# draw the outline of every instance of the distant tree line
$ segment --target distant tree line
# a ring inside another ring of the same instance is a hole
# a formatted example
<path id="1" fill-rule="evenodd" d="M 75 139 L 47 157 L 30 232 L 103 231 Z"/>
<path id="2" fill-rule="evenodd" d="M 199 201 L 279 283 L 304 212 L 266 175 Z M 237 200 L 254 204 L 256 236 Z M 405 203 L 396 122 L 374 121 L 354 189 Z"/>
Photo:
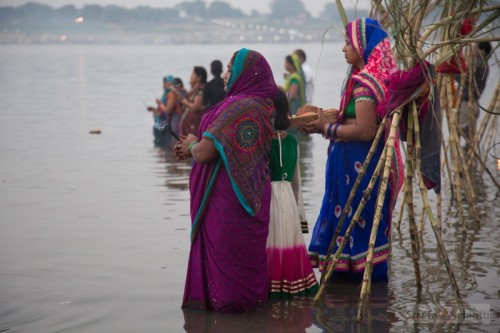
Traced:
<path id="1" fill-rule="evenodd" d="M 0 7 L 0 28 L 4 26 L 21 25 L 28 23 L 48 24 L 72 21 L 79 16 L 84 17 L 86 22 L 92 22 L 121 25 L 135 23 L 164 24 L 182 22 L 187 20 L 234 19 L 266 19 L 274 21 L 289 20 L 296 18 L 307 21 L 312 18 L 301 0 L 273 0 L 270 7 L 271 12 L 267 16 L 254 10 L 248 15 L 224 1 L 215 1 L 207 5 L 204 0 L 184 1 L 171 8 L 154 8 L 147 6 L 140 6 L 130 9 L 114 5 L 103 6 L 97 5 L 86 5 L 82 8 L 77 8 L 71 4 L 59 8 L 55 8 L 45 5 L 34 3 L 30 3 L 17 7 Z M 325 4 L 324 10 L 319 16 L 319 20 L 336 23 L 341 21 L 334 3 Z M 368 14 L 366 10 L 357 12 L 348 9 L 346 11 L 349 18 L 364 16 Z"/>

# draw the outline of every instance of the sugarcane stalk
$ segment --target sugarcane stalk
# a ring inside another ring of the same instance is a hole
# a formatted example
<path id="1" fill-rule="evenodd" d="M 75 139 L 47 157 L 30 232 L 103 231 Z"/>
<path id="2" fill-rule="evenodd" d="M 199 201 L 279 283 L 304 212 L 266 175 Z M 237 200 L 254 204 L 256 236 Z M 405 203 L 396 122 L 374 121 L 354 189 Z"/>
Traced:
<path id="1" fill-rule="evenodd" d="M 398 232 L 400 229 L 404 211 L 404 208 L 406 204 L 405 198 L 406 196 L 406 187 L 404 184 L 402 189 L 403 195 L 403 199 L 401 200 L 400 207 L 398 215 L 397 228 Z"/>
<path id="2" fill-rule="evenodd" d="M 425 220 L 426 218 L 425 207 L 423 207 L 421 212 L 420 219 L 417 230 L 418 234 L 420 239 L 423 239 L 423 235 Z"/>
<path id="3" fill-rule="evenodd" d="M 480 219 L 478 215 L 474 205 L 475 201 L 474 199 L 475 195 L 473 191 L 473 187 L 469 172 L 466 168 L 466 163 L 457 163 L 459 170 L 460 178 L 464 183 L 464 191 L 465 197 L 469 205 L 469 209 L 471 214 L 474 218 L 477 223 L 480 223 Z M 452 131 L 456 134 L 457 139 L 459 137 L 458 132 L 459 134 L 460 127 L 456 121 L 456 119 L 451 118 L 455 121 Z M 465 159 L 462 149 L 460 149 L 457 146 L 456 152 L 458 156 L 459 161 L 464 161 Z M 459 145 L 458 140 L 455 144 Z"/>
<path id="4" fill-rule="evenodd" d="M 473 57 L 472 52 L 469 52 L 467 60 L 469 65 L 468 67 L 470 82 L 467 93 L 468 95 L 468 101 L 467 105 L 468 109 L 467 115 L 468 119 L 468 133 L 466 133 L 469 139 L 470 138 L 474 137 L 476 132 L 476 115 L 474 111 L 475 103 L 474 104 L 475 99 L 473 91 L 473 86 L 472 82 L 474 82 L 473 78 L 474 78 L 475 61 L 475 57 Z M 472 158 L 468 161 L 473 162 L 468 164 L 466 159 L 465 161 L 469 167 L 474 161 Z M 475 200 L 475 195 L 473 197 Z"/>
<path id="5" fill-rule="evenodd" d="M 487 113 L 483 118 L 478 131 L 476 134 L 473 139 L 473 144 L 480 149 L 481 147 L 481 142 L 483 135 L 487 130 L 487 125 L 490 124 L 490 118 L 492 118 L 491 114 Z M 484 159 L 484 160 L 481 158 L 482 161 L 485 162 L 487 158 L 487 154 L 485 154 Z M 481 176 L 483 172 L 483 168 L 481 166 L 480 170 L 480 174 Z"/>
<path id="6" fill-rule="evenodd" d="M 351 191 L 347 201 L 344 207 L 332 239 L 329 246 L 325 259 L 325 265 L 321 276 L 320 283 L 325 282 L 325 275 L 333 249 L 336 243 L 336 240 L 343 226 L 344 221 L 353 200 L 360 184 L 363 178 L 366 174 L 366 170 L 371 160 L 382 135 L 387 122 L 387 118 L 384 118 L 381 122 L 371 147 L 365 159 Z"/>
<path id="7" fill-rule="evenodd" d="M 420 247 L 415 219 L 413 199 L 413 186 L 414 164 L 414 151 L 415 147 L 414 143 L 414 129 L 412 117 L 408 113 L 407 136 L 407 152 L 405 186 L 407 190 L 405 193 L 405 200 L 408 205 L 408 214 L 409 230 L 411 239 L 412 259 L 414 267 L 416 279 L 416 285 L 419 290 L 422 286 L 421 281 L 419 263 L 419 252 Z M 410 102 L 411 107 L 415 107 L 415 102 Z"/>
<path id="8" fill-rule="evenodd" d="M 437 195 L 437 226 L 440 232 L 441 232 L 442 228 L 442 196 L 440 191 Z"/>
<path id="9" fill-rule="evenodd" d="M 495 117 L 492 122 L 492 124 L 490 127 L 489 135 L 487 140 L 486 147 L 491 147 L 494 139 L 496 136 L 495 134 L 496 132 L 497 118 Z M 484 159 L 480 160 L 482 161 L 482 165 L 486 165 L 486 163 L 488 156 L 488 150 L 485 152 Z M 482 176 L 483 172 L 484 172 L 484 168 L 482 168 L 481 171 L 480 175 Z"/>
<path id="10" fill-rule="evenodd" d="M 421 146 L 419 138 L 420 138 L 420 131 L 419 126 L 415 126 L 415 121 L 414 117 L 417 117 L 416 121 L 418 122 L 417 109 L 416 103 L 412 102 L 410 105 L 412 116 L 408 115 L 408 121 L 414 122 L 412 127 L 414 136 L 416 139 L 415 146 L 415 158 L 418 164 L 420 161 L 419 159 L 421 154 Z M 425 218 L 425 211 L 428 207 L 424 206 L 428 203 L 424 203 L 424 205 L 422 208 L 421 218 L 418 229 L 418 235 L 422 238 L 424 226 Z"/>
<path id="11" fill-rule="evenodd" d="M 492 116 L 491 112 L 486 112 L 481 123 L 477 132 L 470 136 L 468 144 L 473 146 L 476 150 L 476 153 L 479 154 L 481 147 L 481 143 L 482 139 L 486 136 L 487 140 L 486 147 L 488 147 L 492 144 L 493 138 L 496 132 L 496 124 L 497 118 Z M 499 92 L 500 88 L 500 80 L 495 88 L 495 92 L 492 97 L 488 106 L 487 110 L 491 110 L 495 113 L 495 106 L 496 106 L 500 96 Z M 486 165 L 487 153 L 484 158 L 479 157 L 480 162 L 481 160 L 480 176 L 482 176 L 484 171 L 484 166 Z M 469 150 L 468 152 L 469 154 L 467 160 L 470 161 L 466 164 L 469 165 L 474 159 L 475 155 L 473 151 Z"/>
<path id="12" fill-rule="evenodd" d="M 442 143 L 444 162 L 448 176 L 451 196 L 450 201 L 453 202 L 454 196 L 455 191 L 454 186 L 452 179 L 452 174 L 449 161 L 448 160 L 448 147 L 443 139 Z M 440 97 L 439 95 L 441 105 L 445 105 L 447 97 L 446 92 L 447 94 L 447 90 L 443 88 L 445 83 L 444 82 L 444 77 L 440 75 L 439 75 L 437 80 L 438 82 L 438 86 L 440 86 Z M 443 114 L 440 116 L 443 117 Z M 442 120 L 441 123 L 443 123 Z"/>
<path id="13" fill-rule="evenodd" d="M 462 12 L 463 13 L 456 13 L 456 15 L 451 15 L 446 17 L 442 19 L 438 22 L 431 24 L 427 30 L 423 33 L 419 39 L 417 46 L 417 49 L 421 50 L 426 43 L 427 39 L 433 32 L 446 24 L 449 24 L 458 17 L 467 14 Z M 468 12 L 468 15 L 471 15 L 479 13 L 483 13 L 489 11 L 495 11 L 500 9 L 500 5 L 494 5 L 492 6 L 483 6 L 479 8 L 475 8 Z M 426 56 L 423 56 L 421 58 L 425 60 Z"/>
<path id="14" fill-rule="evenodd" d="M 390 172 L 393 160 L 395 140 L 398 125 L 399 125 L 400 114 L 401 110 L 397 110 L 393 115 L 392 123 L 390 129 L 388 141 L 386 142 L 387 150 L 382 179 L 379 188 L 379 192 L 377 196 L 377 201 L 374 220 L 372 226 L 368 248 L 368 252 L 364 271 L 363 280 L 358 307 L 357 321 L 361 322 L 365 308 L 370 296 L 371 276 L 373 265 L 373 260 L 374 248 L 379 224 L 385 197 L 387 190 Z"/>
<path id="15" fill-rule="evenodd" d="M 496 133 L 497 119 L 496 117 L 491 117 L 492 115 L 493 114 L 489 113 L 487 114 L 488 118 L 492 118 L 494 119 L 490 122 L 487 123 L 491 125 L 490 126 L 486 147 L 491 147 L 494 137 L 496 137 Z M 490 103 L 488 110 L 492 110 L 495 111 L 500 108 L 500 79 L 496 87 L 495 96 Z M 488 152 L 486 151 L 483 160 L 482 158 L 483 165 L 486 165 L 486 161 L 488 157 Z M 484 171 L 482 167 L 480 175 L 481 173 L 481 176 Z"/>
<path id="16" fill-rule="evenodd" d="M 475 195 L 473 191 L 472 180 L 471 182 L 470 174 L 467 168 L 467 163 L 460 163 L 456 162 L 454 165 L 458 168 L 458 172 L 460 176 L 457 182 L 461 180 L 464 184 L 463 188 L 466 200 L 469 204 L 469 209 L 471 214 L 478 223 L 480 220 L 474 206 L 474 201 Z M 452 152 L 455 157 L 459 161 L 466 161 L 461 148 L 460 150 L 460 138 L 459 131 L 460 127 L 456 116 L 459 112 L 451 112 L 451 116 L 449 119 L 451 123 L 449 121 L 450 139 L 450 143 L 452 146 Z M 465 225 L 463 223 L 463 232 L 465 229 Z"/>
<path id="17" fill-rule="evenodd" d="M 492 114 L 488 112 L 487 112 L 482 121 L 474 141 L 475 144 L 479 145 L 485 135 L 487 131 L 487 126 L 491 124 L 490 118 L 491 119 L 492 118 Z M 497 109 L 497 105 L 500 99 L 500 80 L 499 80 L 492 98 L 487 108 L 487 110 L 494 111 Z"/>
<path id="18" fill-rule="evenodd" d="M 450 133 L 448 142 L 451 151 L 453 164 L 453 171 L 455 186 L 456 200 L 462 227 L 462 233 L 465 234 L 465 221 L 463 209 L 462 204 L 462 194 L 458 156 L 457 140 L 455 127 L 452 125 L 455 123 L 453 119 L 454 115 L 452 111 L 451 103 L 447 97 L 448 95 L 444 93 L 444 100 L 441 104 L 446 106 L 446 116 Z M 443 90 L 448 90 L 448 84 L 446 84 L 446 77 L 443 77 Z M 451 177 L 449 181 L 452 181 Z"/>
<path id="19" fill-rule="evenodd" d="M 460 93 L 458 99 L 461 103 L 457 109 L 459 115 L 466 113 L 467 120 L 466 125 L 467 131 L 464 133 L 457 133 L 463 137 L 467 136 L 467 137 L 471 143 L 475 136 L 476 130 L 476 116 L 474 110 L 475 102 L 475 97 L 473 91 L 473 83 L 475 63 L 475 59 L 473 56 L 472 52 L 466 52 L 465 57 L 468 64 L 467 72 L 461 73 L 460 87 L 464 86 L 468 77 L 469 79 L 469 83 L 467 91 L 460 89 Z M 472 152 L 467 148 L 467 159 L 463 160 L 466 165 L 465 169 L 473 168 L 475 163 Z M 464 106 L 462 94 L 467 94 L 466 103 L 467 110 L 461 110 Z M 460 117 L 459 116 L 459 118 L 457 123 L 460 130 L 462 125 Z M 472 193 L 474 200 L 475 198 L 475 193 Z M 469 47 L 465 50 L 468 51 Z"/>
<path id="20" fill-rule="evenodd" d="M 417 151 L 416 161 L 416 165 L 417 177 L 419 181 L 420 188 L 422 199 L 424 203 L 424 206 L 428 216 L 434 232 L 440 253 L 445 264 L 450 280 L 455 295 L 460 308 L 463 312 L 463 303 L 453 270 L 450 263 L 444 243 L 441 237 L 441 232 L 439 231 L 436 223 L 431 209 L 429 203 L 427 195 L 427 190 L 424 183 L 421 170 L 421 160 L 419 155 L 419 151 Z M 419 128 L 418 119 L 416 108 L 415 107 L 413 110 L 413 116 L 415 130 Z M 416 135 L 417 146 L 421 145 L 420 144 L 420 137 Z"/>
<path id="21" fill-rule="evenodd" d="M 482 167 L 487 173 L 490 177 L 490 178 L 500 192 L 500 185 L 493 174 L 489 169 L 486 164 L 482 160 L 476 149 L 472 146 L 470 148 L 473 154 L 479 161 L 482 166 Z M 462 136 L 463 134 L 463 130 L 459 128 L 460 131 L 462 131 Z M 467 141 L 468 141 L 467 137 L 466 140 Z"/>

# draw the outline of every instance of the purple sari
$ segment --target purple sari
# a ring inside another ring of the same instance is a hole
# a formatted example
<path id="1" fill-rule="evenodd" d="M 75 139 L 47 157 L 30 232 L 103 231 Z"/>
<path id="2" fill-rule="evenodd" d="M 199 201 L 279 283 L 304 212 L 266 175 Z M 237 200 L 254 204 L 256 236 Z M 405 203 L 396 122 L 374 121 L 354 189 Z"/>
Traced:
<path id="1" fill-rule="evenodd" d="M 197 308 L 221 311 L 243 311 L 254 307 L 268 299 L 268 286 L 266 252 L 266 244 L 268 232 L 271 186 L 268 159 L 272 137 L 271 118 L 274 108 L 271 98 L 276 95 L 277 89 L 270 67 L 261 54 L 243 49 L 245 56 L 233 65 L 233 72 L 239 74 L 224 100 L 207 110 L 201 121 L 199 135 L 213 140 L 219 154 L 218 158 L 207 164 L 194 162 L 190 177 L 191 211 L 192 222 L 191 247 L 183 303 L 183 308 Z M 240 62 L 240 68 L 234 68 Z"/>

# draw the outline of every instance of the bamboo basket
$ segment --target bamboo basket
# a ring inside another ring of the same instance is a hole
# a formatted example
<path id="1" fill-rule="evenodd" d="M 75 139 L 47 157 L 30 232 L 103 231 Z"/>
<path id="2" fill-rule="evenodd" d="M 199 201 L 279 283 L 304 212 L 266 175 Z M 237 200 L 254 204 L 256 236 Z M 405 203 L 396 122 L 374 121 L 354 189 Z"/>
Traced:
<path id="1" fill-rule="evenodd" d="M 304 124 L 308 122 L 312 121 L 318 118 L 317 112 L 320 108 L 312 105 L 304 105 L 299 108 L 297 114 L 290 117 L 291 123 L 291 128 L 299 128 Z M 323 110 L 323 114 L 326 120 L 333 123 L 337 122 L 338 114 L 339 110 L 333 108 L 329 109 Z"/>

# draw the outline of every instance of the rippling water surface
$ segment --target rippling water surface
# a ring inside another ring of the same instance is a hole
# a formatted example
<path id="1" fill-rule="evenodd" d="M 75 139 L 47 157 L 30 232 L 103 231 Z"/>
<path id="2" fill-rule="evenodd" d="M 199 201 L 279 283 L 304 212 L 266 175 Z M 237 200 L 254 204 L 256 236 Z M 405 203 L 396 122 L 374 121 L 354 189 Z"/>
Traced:
<path id="1" fill-rule="evenodd" d="M 323 332 L 498 332 L 500 328 L 500 253 L 500 202 L 497 190 L 486 176 L 475 175 L 478 196 L 476 208 L 482 219 L 480 226 L 468 218 L 466 238 L 462 236 L 456 209 L 450 202 L 449 187 L 443 186 L 443 237 L 465 306 L 489 309 L 487 320 L 467 318 L 464 322 L 442 313 L 456 308 L 455 298 L 430 225 L 426 222 L 420 255 L 423 289 L 417 292 L 406 217 L 399 232 L 393 227 L 389 284 L 373 284 L 370 308 L 364 322 L 358 325 L 355 320 L 359 294 L 359 286 L 342 283 L 329 285 L 321 303 L 315 307 L 309 298 L 270 303 L 251 313 L 232 315 L 198 312 L 184 312 L 180 309 L 189 249 L 189 197 L 188 190 L 189 162 L 177 162 L 169 149 L 155 148 L 151 131 L 152 119 L 145 109 L 160 93 L 162 75 L 173 74 L 187 81 L 193 65 L 209 66 L 210 60 L 221 59 L 225 65 L 238 45 L 131 46 L 3 46 L 0 53 L 0 153 L 0 332 Z M 345 66 L 340 44 L 314 45 L 264 45 L 250 45 L 269 59 L 278 83 L 282 83 L 284 56 L 297 47 L 305 47 L 311 65 L 316 69 L 316 104 L 325 107 L 337 106 Z M 321 203 L 327 143 L 318 135 L 301 141 L 304 197 L 310 228 L 314 223 Z M 441 320 L 415 320 L 412 314 L 424 312 L 426 305 L 441 312 Z M 487 162 L 499 180 L 494 159 Z M 489 80 L 494 84 L 498 79 L 498 72 L 493 72 Z M 102 130 L 100 135 L 88 134 L 95 129 Z"/>

